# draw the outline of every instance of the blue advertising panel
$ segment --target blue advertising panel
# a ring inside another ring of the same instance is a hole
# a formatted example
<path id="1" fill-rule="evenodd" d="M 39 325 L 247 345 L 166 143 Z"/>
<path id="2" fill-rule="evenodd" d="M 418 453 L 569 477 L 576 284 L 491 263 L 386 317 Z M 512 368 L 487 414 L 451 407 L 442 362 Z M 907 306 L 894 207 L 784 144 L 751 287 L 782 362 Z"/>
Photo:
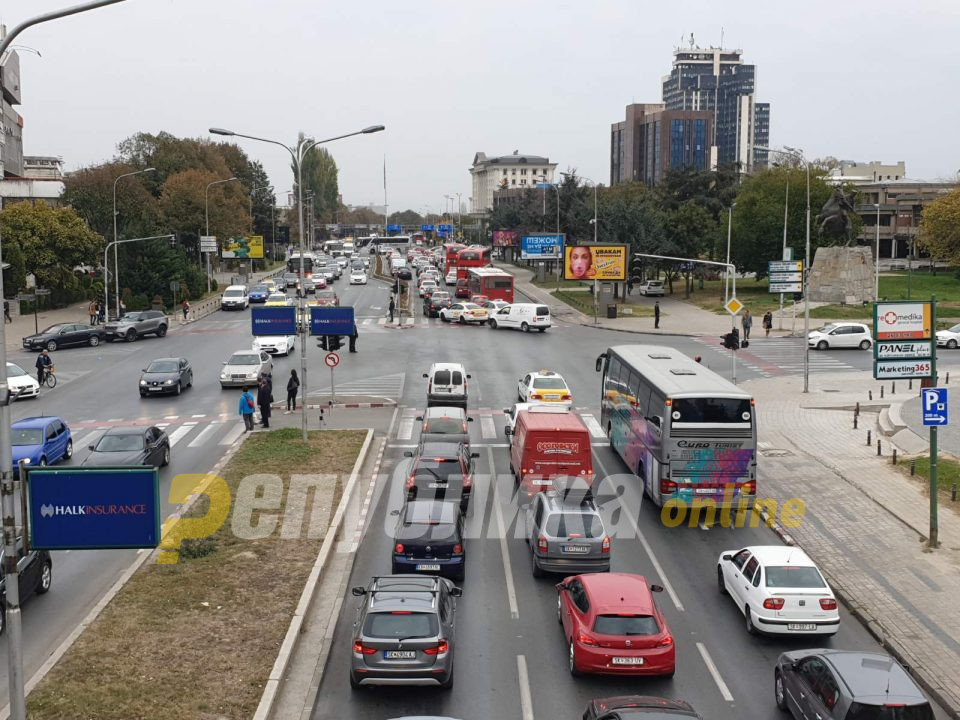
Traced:
<path id="1" fill-rule="evenodd" d="M 564 234 L 537 234 L 533 235 L 522 236 L 521 241 L 521 259 L 558 259 L 561 255 L 564 242 Z"/>
<path id="2" fill-rule="evenodd" d="M 160 542 L 160 511 L 158 469 L 145 467 L 107 468 L 77 468 L 36 468 L 27 470 L 27 480 L 30 545 L 36 548 L 49 550 L 80 549 L 155 548 Z"/>
<path id="3" fill-rule="evenodd" d="M 452 232 L 451 230 L 447 230 L 442 228 L 438 226 L 437 235 L 441 237 L 445 237 L 451 234 Z"/>
<path id="4" fill-rule="evenodd" d="M 948 424 L 948 392 L 946 388 L 925 388 L 921 391 L 923 420 L 923 426 L 938 426 Z"/>
<path id="5" fill-rule="evenodd" d="M 453 232 L 453 224 L 437 224 L 437 229 L 442 232 Z"/>
<path id="6" fill-rule="evenodd" d="M 433 224 L 424 224 L 420 226 L 422 232 L 433 232 L 435 228 Z"/>
<path id="7" fill-rule="evenodd" d="M 343 307 L 320 307 L 312 306 L 310 310 L 312 335 L 352 335 L 354 326 L 354 310 L 353 306 Z"/>
<path id="8" fill-rule="evenodd" d="M 297 335 L 296 310 L 295 306 L 255 307 L 251 306 L 252 335 L 257 336 L 272 336 Z"/>
<path id="9" fill-rule="evenodd" d="M 387 232 L 402 232 L 402 226 L 398 224 L 387 224 L 386 228 Z"/>

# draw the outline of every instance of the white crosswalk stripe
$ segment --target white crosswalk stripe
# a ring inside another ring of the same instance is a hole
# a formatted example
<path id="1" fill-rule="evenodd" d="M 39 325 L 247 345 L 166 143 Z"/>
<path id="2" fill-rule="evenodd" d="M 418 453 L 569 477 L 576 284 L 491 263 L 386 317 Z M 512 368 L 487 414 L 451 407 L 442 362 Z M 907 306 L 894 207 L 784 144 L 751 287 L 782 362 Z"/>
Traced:
<path id="1" fill-rule="evenodd" d="M 335 388 L 338 396 L 355 395 L 368 395 L 393 399 L 398 399 L 402 396 L 405 379 L 405 373 L 396 373 L 388 375 L 370 378 L 347 381 L 337 381 Z M 332 391 L 329 385 L 310 393 L 312 395 L 326 395 Z"/>
<path id="2" fill-rule="evenodd" d="M 237 440 L 244 430 L 243 422 L 241 421 L 229 431 L 225 437 L 220 440 L 219 445 L 230 445 Z"/>
<path id="3" fill-rule="evenodd" d="M 184 424 L 177 428 L 171 433 L 168 434 L 169 441 L 171 447 L 175 446 L 179 441 L 196 427 L 197 423 L 195 422 L 184 423 Z"/>
<path id="4" fill-rule="evenodd" d="M 92 441 L 108 428 L 104 426 L 91 431 L 83 435 L 78 438 L 74 437 L 74 444 L 76 448 L 83 448 L 92 443 Z"/>
<path id="5" fill-rule="evenodd" d="M 189 443 L 188 447 L 199 447 L 205 444 L 211 436 L 217 432 L 221 427 L 222 424 L 218 422 L 211 422 Z"/>
<path id="6" fill-rule="evenodd" d="M 592 413 L 582 413 L 581 418 L 593 437 L 600 439 L 605 439 L 606 437 L 602 427 Z"/>
<path id="7" fill-rule="evenodd" d="M 493 418 L 490 416 L 480 416 L 480 425 L 482 437 L 486 439 L 496 438 L 496 429 Z"/>

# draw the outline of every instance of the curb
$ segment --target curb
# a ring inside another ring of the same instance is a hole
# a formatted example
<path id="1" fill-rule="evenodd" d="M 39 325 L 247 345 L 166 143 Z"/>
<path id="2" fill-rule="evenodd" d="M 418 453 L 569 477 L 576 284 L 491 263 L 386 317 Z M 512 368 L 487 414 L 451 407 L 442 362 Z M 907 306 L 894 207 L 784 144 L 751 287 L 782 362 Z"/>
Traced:
<path id="1" fill-rule="evenodd" d="M 934 686 L 919 673 L 915 671 L 910 660 L 896 641 L 888 640 L 880 622 L 852 598 L 838 582 L 822 569 L 830 585 L 838 599 L 842 602 L 851 615 L 863 624 L 869 634 L 905 668 L 910 676 L 945 710 L 949 717 L 955 720 L 960 719 L 960 711 L 953 708 L 951 702 Z M 760 513 L 763 520 L 786 545 L 799 547 L 799 545 L 774 518 L 772 524 L 768 520 L 768 514 L 765 507 Z"/>
<path id="2" fill-rule="evenodd" d="M 315 404 L 310 404 L 305 407 L 309 410 L 342 409 L 362 409 L 395 407 L 398 403 L 397 401 L 385 401 L 383 402 L 357 403 L 334 403 L 325 405 Z M 282 403 L 275 403 L 270 407 L 273 409 L 281 409 L 286 406 Z M 293 412 L 299 411 L 299 408 Z"/>
<path id="3" fill-rule="evenodd" d="M 368 453 L 375 430 L 369 428 L 367 434 L 348 481 L 307 581 L 273 667 L 265 684 L 262 696 L 254 715 L 254 720 L 266 720 L 270 715 L 279 692 L 279 688 L 297 644 L 303 622 L 311 606 L 315 590 L 319 583 L 321 575 L 333 550 L 335 539 L 339 532 L 346 510 L 356 486 L 359 473 Z"/>

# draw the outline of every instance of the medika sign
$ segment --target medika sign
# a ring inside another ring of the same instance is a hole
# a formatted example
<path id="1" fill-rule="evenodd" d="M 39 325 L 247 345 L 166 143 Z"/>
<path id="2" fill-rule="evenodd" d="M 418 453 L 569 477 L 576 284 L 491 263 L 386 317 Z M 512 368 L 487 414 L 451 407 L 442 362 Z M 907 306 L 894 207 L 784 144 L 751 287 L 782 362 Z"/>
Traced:
<path id="1" fill-rule="evenodd" d="M 913 339 L 920 340 L 932 338 L 932 308 L 930 302 L 916 302 L 888 303 L 884 302 L 875 304 L 875 337 L 876 341 Z"/>
<path id="2" fill-rule="evenodd" d="M 80 549 L 156 548 L 160 539 L 160 512 L 158 470 L 146 467 L 37 469 L 27 470 L 30 543 L 33 548 L 50 550 Z"/>
<path id="3" fill-rule="evenodd" d="M 874 307 L 874 353 L 873 374 L 875 379 L 891 379 L 926 378 L 932 375 L 934 346 L 933 323 L 933 308 L 931 302 L 877 302 Z"/>

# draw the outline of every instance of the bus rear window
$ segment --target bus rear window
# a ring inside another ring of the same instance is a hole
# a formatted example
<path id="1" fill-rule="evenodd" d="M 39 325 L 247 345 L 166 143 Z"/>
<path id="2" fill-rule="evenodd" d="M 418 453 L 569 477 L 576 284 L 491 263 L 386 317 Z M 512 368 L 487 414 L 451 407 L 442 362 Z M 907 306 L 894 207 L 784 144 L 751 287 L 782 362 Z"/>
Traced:
<path id="1" fill-rule="evenodd" d="M 673 400 L 671 418 L 674 423 L 738 423 L 751 422 L 752 412 L 750 401 L 745 399 L 719 398 L 684 398 Z"/>

